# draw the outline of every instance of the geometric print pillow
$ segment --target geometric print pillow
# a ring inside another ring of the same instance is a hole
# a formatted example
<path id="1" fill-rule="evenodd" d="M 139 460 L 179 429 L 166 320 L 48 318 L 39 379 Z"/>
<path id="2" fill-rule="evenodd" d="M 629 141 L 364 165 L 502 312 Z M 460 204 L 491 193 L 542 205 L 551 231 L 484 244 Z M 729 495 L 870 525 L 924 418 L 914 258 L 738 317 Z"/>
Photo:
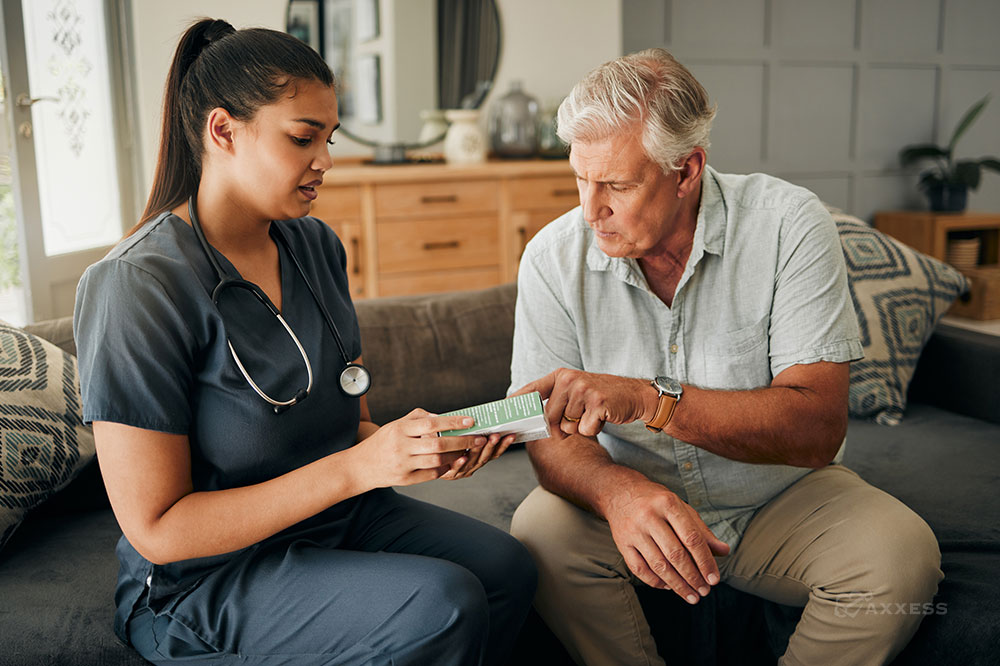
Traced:
<path id="1" fill-rule="evenodd" d="M 896 425 L 901 421 L 906 405 L 907 391 L 921 353 L 937 322 L 947 311 L 955 299 L 968 289 L 967 279 L 954 268 L 895 240 L 855 217 L 831 210 L 837 226 L 847 266 L 849 288 L 860 328 L 864 358 L 850 364 L 849 412 L 851 416 L 873 419 L 882 425 Z"/>
<path id="2" fill-rule="evenodd" d="M 0 549 L 6 543 L 27 512 L 66 485 L 95 455 L 94 439 L 90 429 L 82 424 L 78 375 L 75 358 L 52 344 L 0 321 Z"/>

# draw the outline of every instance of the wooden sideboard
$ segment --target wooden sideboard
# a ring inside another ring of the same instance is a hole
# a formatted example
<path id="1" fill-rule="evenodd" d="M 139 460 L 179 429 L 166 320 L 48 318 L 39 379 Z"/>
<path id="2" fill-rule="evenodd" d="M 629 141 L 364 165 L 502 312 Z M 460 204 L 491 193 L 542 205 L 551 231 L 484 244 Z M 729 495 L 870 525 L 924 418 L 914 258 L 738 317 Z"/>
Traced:
<path id="1" fill-rule="evenodd" d="M 337 164 L 327 172 L 311 213 L 326 222 L 336 231 L 347 249 L 349 276 L 353 298 L 400 295 L 482 288 L 515 280 L 519 258 L 527 241 L 544 225 L 579 204 L 575 180 L 567 161 L 494 161 L 472 166 L 451 166 L 443 164 L 418 164 L 379 166 L 356 163 Z"/>

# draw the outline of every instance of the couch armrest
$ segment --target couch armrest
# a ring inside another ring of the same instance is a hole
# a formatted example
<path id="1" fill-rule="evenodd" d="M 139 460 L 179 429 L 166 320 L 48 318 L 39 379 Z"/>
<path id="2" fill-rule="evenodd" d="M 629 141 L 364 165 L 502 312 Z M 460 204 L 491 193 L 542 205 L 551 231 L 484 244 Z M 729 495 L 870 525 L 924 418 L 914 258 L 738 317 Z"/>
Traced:
<path id="1" fill-rule="evenodd" d="M 941 323 L 936 328 L 921 355 L 908 392 L 908 400 L 934 405 L 957 413 L 1000 424 L 1000 393 L 997 389 L 997 379 L 1000 375 L 1000 337 Z"/>

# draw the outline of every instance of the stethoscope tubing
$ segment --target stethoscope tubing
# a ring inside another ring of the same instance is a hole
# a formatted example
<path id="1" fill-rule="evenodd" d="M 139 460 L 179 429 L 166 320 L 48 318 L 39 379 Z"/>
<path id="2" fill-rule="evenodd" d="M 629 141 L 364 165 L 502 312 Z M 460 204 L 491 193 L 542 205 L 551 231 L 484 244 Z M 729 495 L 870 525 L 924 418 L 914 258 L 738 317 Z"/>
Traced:
<path id="1" fill-rule="evenodd" d="M 197 193 L 193 193 L 188 201 L 189 216 L 197 238 L 219 281 L 212 292 L 212 301 L 218 306 L 222 293 L 228 288 L 239 288 L 249 291 L 275 316 L 292 340 L 300 354 L 307 370 L 307 385 L 305 389 L 299 389 L 291 399 L 283 401 L 274 399 L 265 393 L 252 378 L 239 357 L 227 333 L 226 341 L 231 354 L 239 370 L 252 389 L 274 408 L 275 414 L 284 411 L 307 397 L 312 389 L 314 376 L 309 358 L 299 339 L 268 296 L 257 285 L 244 279 L 227 276 L 215 256 L 205 236 L 198 217 L 195 204 Z M 326 324 L 333 336 L 345 366 L 340 375 L 340 390 L 349 397 L 360 397 L 368 391 L 371 385 L 370 373 L 364 366 L 353 362 L 347 354 L 338 330 L 327 308 L 318 295 L 290 246 L 281 228 L 272 223 L 274 235 L 284 247 L 320 310 Z M 360 373 L 364 383 L 359 383 L 354 377 Z"/>

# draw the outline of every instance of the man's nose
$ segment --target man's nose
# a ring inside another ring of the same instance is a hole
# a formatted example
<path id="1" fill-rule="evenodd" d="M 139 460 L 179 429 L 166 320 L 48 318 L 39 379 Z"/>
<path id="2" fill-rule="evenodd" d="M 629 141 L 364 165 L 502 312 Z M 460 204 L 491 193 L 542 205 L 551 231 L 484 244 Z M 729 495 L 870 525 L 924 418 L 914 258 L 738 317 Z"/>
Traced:
<path id="1" fill-rule="evenodd" d="M 585 220 L 589 223 L 607 217 L 609 210 L 603 198 L 601 185 L 598 183 L 583 182 L 579 187 L 581 204 L 583 209 L 583 215 Z"/>

